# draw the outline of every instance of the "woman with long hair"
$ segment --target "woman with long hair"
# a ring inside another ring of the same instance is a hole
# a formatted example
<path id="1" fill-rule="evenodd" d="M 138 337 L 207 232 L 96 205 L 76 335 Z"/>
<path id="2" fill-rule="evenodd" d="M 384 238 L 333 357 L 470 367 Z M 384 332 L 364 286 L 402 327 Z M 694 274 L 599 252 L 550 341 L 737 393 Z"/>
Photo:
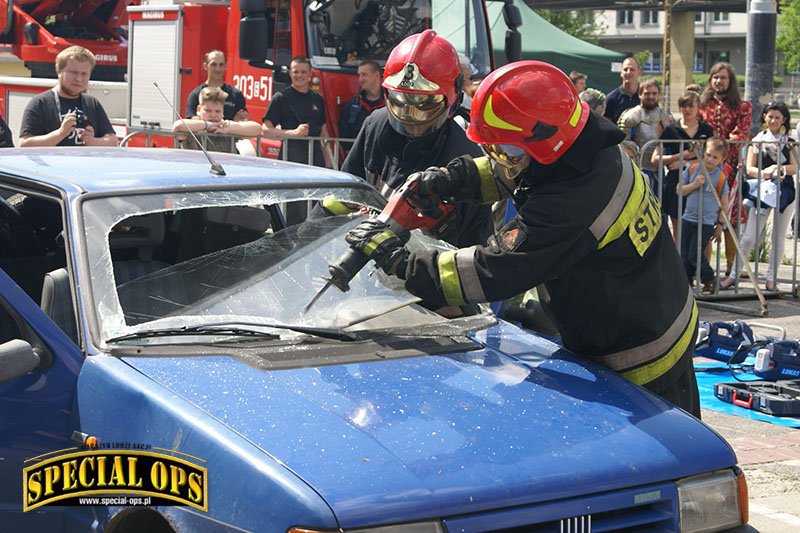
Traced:
<path id="1" fill-rule="evenodd" d="M 790 124 L 790 113 L 787 106 L 782 102 L 770 102 L 764 106 L 761 116 L 762 131 L 753 138 L 753 143 L 747 153 L 746 172 L 749 177 L 765 181 L 760 186 L 750 187 L 744 203 L 748 208 L 747 221 L 740 243 L 744 257 L 737 257 L 734 277 L 729 277 L 719 282 L 722 290 L 730 288 L 741 271 L 742 261 L 747 260 L 757 236 L 764 231 L 768 218 L 773 212 L 773 207 L 777 207 L 778 211 L 774 216 L 769 267 L 767 272 L 766 287 L 768 291 L 777 290 L 776 279 L 777 268 L 783 258 L 783 254 L 788 226 L 794 215 L 796 209 L 795 196 L 795 177 L 798 167 L 798 162 L 790 145 L 796 141 L 788 135 Z M 774 184 L 775 190 L 774 206 L 770 206 L 766 197 L 759 191 L 768 187 L 767 183 Z M 756 198 L 761 194 L 761 202 Z"/>

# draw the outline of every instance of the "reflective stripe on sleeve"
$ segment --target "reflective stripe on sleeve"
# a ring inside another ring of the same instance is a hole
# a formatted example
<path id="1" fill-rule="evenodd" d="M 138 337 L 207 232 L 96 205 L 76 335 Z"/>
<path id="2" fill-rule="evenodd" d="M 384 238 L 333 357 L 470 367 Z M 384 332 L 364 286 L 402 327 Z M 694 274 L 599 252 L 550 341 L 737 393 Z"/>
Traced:
<path id="1" fill-rule="evenodd" d="M 475 258 L 476 246 L 458 250 L 455 257 L 463 294 L 466 302 L 471 303 L 486 302 L 487 299 L 482 288 L 475 264 Z"/>
<path id="2" fill-rule="evenodd" d="M 370 258 L 380 244 L 389 238 L 393 237 L 395 235 L 391 230 L 386 230 L 371 238 L 370 241 L 362 248 L 363 253 Z"/>
<path id="3" fill-rule="evenodd" d="M 667 372 L 676 363 L 689 347 L 697 321 L 697 308 L 690 288 L 687 288 L 687 299 L 684 306 L 669 328 L 661 337 L 645 344 L 619 352 L 597 357 L 591 357 L 594 361 L 619 372 L 627 379 L 638 384 L 645 384 L 657 378 Z"/>
<path id="4" fill-rule="evenodd" d="M 640 207 L 647 193 L 647 185 L 638 168 L 631 164 L 627 169 L 633 173 L 632 186 L 626 202 L 619 215 L 606 232 L 599 244 L 597 249 L 601 249 L 608 244 L 625 234 L 630 226 L 637 217 L 639 212 Z"/>
<path id="5" fill-rule="evenodd" d="M 481 181 L 480 185 L 481 199 L 482 203 L 493 203 L 500 200 L 501 196 L 496 183 L 495 178 L 490 159 L 487 155 L 482 157 L 474 158 L 473 161 L 478 170 Z"/>
<path id="6" fill-rule="evenodd" d="M 604 237 L 623 211 L 627 204 L 634 186 L 634 175 L 633 166 L 628 157 L 620 148 L 621 163 L 623 168 L 620 179 L 614 192 L 611 199 L 589 228 L 597 241 L 602 241 Z"/>
<path id="7" fill-rule="evenodd" d="M 457 306 L 464 304 L 464 299 L 461 288 L 461 284 L 456 259 L 456 250 L 441 252 L 438 257 L 438 267 L 440 282 L 443 294 L 448 305 Z"/>

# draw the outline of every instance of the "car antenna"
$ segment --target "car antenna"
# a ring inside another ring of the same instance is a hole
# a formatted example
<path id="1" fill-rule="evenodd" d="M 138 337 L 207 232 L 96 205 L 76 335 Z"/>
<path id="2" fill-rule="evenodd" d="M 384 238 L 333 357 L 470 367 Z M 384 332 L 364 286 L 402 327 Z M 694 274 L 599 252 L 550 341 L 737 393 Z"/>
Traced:
<path id="1" fill-rule="evenodd" d="M 198 139 L 194 132 L 190 129 L 182 116 L 178 112 L 160 88 L 157 82 L 153 81 L 153 84 L 172 110 L 174 113 L 183 124 L 186 129 L 206 156 L 211 166 L 211 173 L 221 176 L 225 176 L 226 172 L 222 166 L 214 160 L 210 153 Z"/>

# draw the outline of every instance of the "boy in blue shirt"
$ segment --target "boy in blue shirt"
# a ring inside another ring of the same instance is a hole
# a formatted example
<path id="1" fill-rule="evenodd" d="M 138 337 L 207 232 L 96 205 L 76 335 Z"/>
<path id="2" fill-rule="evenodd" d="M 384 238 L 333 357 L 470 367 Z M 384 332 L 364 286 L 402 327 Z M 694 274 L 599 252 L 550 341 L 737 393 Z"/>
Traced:
<path id="1" fill-rule="evenodd" d="M 714 293 L 716 275 L 702 251 L 713 236 L 715 242 L 719 242 L 722 234 L 723 226 L 721 211 L 728 209 L 727 198 L 729 189 L 726 178 L 722 171 L 722 164 L 728 152 L 728 142 L 719 137 L 713 137 L 707 140 L 703 160 L 688 167 L 683 171 L 680 182 L 677 187 L 677 193 L 686 198 L 682 224 L 681 255 L 689 284 L 693 283 L 697 267 L 697 256 L 700 255 L 700 276 L 704 293 Z M 711 182 L 703 187 L 706 182 L 705 175 L 699 167 L 700 163 L 704 166 Z M 710 187 L 715 187 L 721 202 L 718 204 Z"/>

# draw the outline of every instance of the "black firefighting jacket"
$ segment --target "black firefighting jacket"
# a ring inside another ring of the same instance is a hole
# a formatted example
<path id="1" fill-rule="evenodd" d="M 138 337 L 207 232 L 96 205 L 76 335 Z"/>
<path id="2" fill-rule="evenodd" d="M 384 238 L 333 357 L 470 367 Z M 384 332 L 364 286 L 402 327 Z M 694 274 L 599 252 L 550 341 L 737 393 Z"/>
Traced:
<path id="1" fill-rule="evenodd" d="M 592 114 L 580 136 L 562 157 L 552 165 L 533 163 L 518 179 L 514 197 L 519 215 L 486 245 L 443 252 L 425 250 L 409 254 L 405 273 L 407 289 L 429 302 L 446 306 L 506 299 L 543 283 L 550 294 L 549 310 L 553 313 L 565 347 L 615 370 L 634 383 L 656 385 L 670 381 L 677 362 L 691 350 L 697 325 L 697 309 L 676 248 L 666 226 L 662 226 L 659 204 L 642 175 L 618 146 L 623 135 L 614 125 Z M 451 171 L 469 168 L 469 178 L 462 194 L 480 201 L 495 201 L 502 187 L 496 186 L 487 158 L 472 160 L 466 155 L 451 163 Z"/>

